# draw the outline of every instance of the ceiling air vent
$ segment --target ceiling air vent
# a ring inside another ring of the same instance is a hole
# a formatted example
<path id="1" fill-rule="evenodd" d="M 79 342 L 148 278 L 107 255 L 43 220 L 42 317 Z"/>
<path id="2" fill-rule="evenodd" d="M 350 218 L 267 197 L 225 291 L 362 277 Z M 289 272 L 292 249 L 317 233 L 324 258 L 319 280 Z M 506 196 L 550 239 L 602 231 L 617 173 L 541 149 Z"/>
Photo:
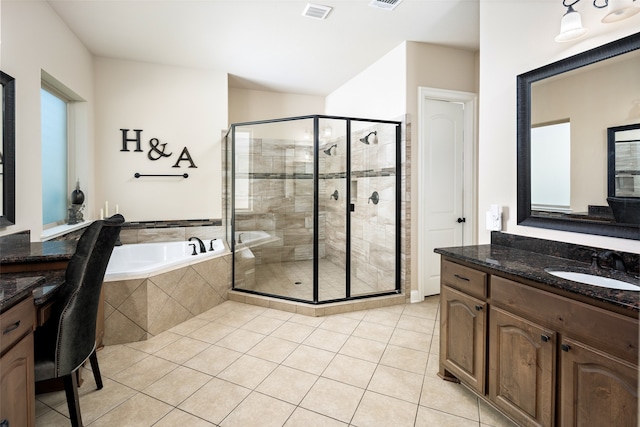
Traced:
<path id="1" fill-rule="evenodd" d="M 332 9 L 332 7 L 314 4 L 308 3 L 303 11 L 302 15 L 308 17 L 321 20 L 325 19 Z"/>
<path id="2" fill-rule="evenodd" d="M 372 0 L 369 4 L 369 6 L 376 8 L 388 10 L 392 10 L 396 8 L 397 6 L 402 0 Z"/>

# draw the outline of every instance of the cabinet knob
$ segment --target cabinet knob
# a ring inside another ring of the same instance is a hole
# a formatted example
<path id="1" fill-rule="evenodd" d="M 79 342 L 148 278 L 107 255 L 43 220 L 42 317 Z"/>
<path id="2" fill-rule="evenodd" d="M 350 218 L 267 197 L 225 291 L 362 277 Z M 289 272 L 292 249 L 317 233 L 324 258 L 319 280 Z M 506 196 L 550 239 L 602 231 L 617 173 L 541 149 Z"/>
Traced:
<path id="1" fill-rule="evenodd" d="M 476 305 L 475 307 L 476 311 L 482 311 L 483 309 L 484 308 L 480 305 Z"/>
<path id="2" fill-rule="evenodd" d="M 546 335 L 542 334 L 544 335 L 541 335 L 541 340 L 544 342 L 548 342 L 550 339 L 550 337 Z"/>
<path id="3" fill-rule="evenodd" d="M 571 346 L 567 344 L 562 344 L 561 347 L 562 351 L 567 352 L 571 349 Z"/>

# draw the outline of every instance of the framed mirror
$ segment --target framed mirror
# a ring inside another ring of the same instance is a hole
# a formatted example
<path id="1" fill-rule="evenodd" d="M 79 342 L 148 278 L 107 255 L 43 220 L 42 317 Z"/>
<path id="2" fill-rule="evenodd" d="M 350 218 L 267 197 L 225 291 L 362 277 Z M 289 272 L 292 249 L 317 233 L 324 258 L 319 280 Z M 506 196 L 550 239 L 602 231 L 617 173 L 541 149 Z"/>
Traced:
<path id="1" fill-rule="evenodd" d="M 608 129 L 640 122 L 640 32 L 517 76 L 517 221 L 519 225 L 640 240 L 640 225 L 617 222 L 608 201 Z"/>
<path id="2" fill-rule="evenodd" d="M 14 78 L 5 73 L 0 70 L 0 80 L 2 91 L 2 126 L 0 127 L 2 134 L 2 144 L 0 147 L 0 189 L 1 193 L 0 218 L 0 227 L 4 227 L 15 224 L 15 82 Z"/>

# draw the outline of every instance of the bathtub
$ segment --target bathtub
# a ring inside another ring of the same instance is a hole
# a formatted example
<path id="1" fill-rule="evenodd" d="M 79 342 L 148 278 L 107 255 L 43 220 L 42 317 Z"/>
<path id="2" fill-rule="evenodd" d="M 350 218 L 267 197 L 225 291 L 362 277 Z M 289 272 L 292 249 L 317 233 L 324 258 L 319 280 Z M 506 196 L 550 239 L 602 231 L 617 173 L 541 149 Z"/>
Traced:
<path id="1" fill-rule="evenodd" d="M 246 231 L 235 231 L 235 240 L 236 246 L 241 247 L 253 247 L 267 243 L 273 242 L 279 240 L 279 238 L 268 233 L 268 232 L 260 230 L 250 230 Z"/>
<path id="2" fill-rule="evenodd" d="M 212 242 L 214 250 L 210 250 L 210 240 L 204 241 L 207 253 L 200 253 L 198 241 L 191 241 L 127 244 L 115 247 L 112 254 L 105 273 L 104 282 L 146 278 L 152 276 L 205 261 L 223 255 L 227 251 L 222 239 L 216 239 Z M 193 247 L 189 245 L 195 243 L 197 254 L 193 255 Z"/>

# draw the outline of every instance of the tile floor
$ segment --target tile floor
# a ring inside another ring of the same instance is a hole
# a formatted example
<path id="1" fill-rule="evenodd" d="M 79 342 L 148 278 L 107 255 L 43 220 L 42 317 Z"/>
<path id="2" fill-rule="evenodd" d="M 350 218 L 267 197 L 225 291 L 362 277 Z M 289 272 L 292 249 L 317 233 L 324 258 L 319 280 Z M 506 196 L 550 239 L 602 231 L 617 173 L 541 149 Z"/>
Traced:
<path id="1" fill-rule="evenodd" d="M 83 372 L 85 382 L 80 389 L 80 402 L 84 424 L 90 426 L 186 426 L 190 427 L 209 426 L 302 426 L 306 427 L 357 426 L 454 426 L 458 427 L 513 426 L 510 422 L 478 399 L 462 386 L 437 378 L 439 337 L 438 323 L 438 296 L 417 304 L 400 305 L 324 317 L 312 317 L 228 301 L 147 341 L 106 347 L 97 353 L 105 387 L 97 392 L 90 369 Z M 70 426 L 64 392 L 36 395 L 36 427 Z"/>

